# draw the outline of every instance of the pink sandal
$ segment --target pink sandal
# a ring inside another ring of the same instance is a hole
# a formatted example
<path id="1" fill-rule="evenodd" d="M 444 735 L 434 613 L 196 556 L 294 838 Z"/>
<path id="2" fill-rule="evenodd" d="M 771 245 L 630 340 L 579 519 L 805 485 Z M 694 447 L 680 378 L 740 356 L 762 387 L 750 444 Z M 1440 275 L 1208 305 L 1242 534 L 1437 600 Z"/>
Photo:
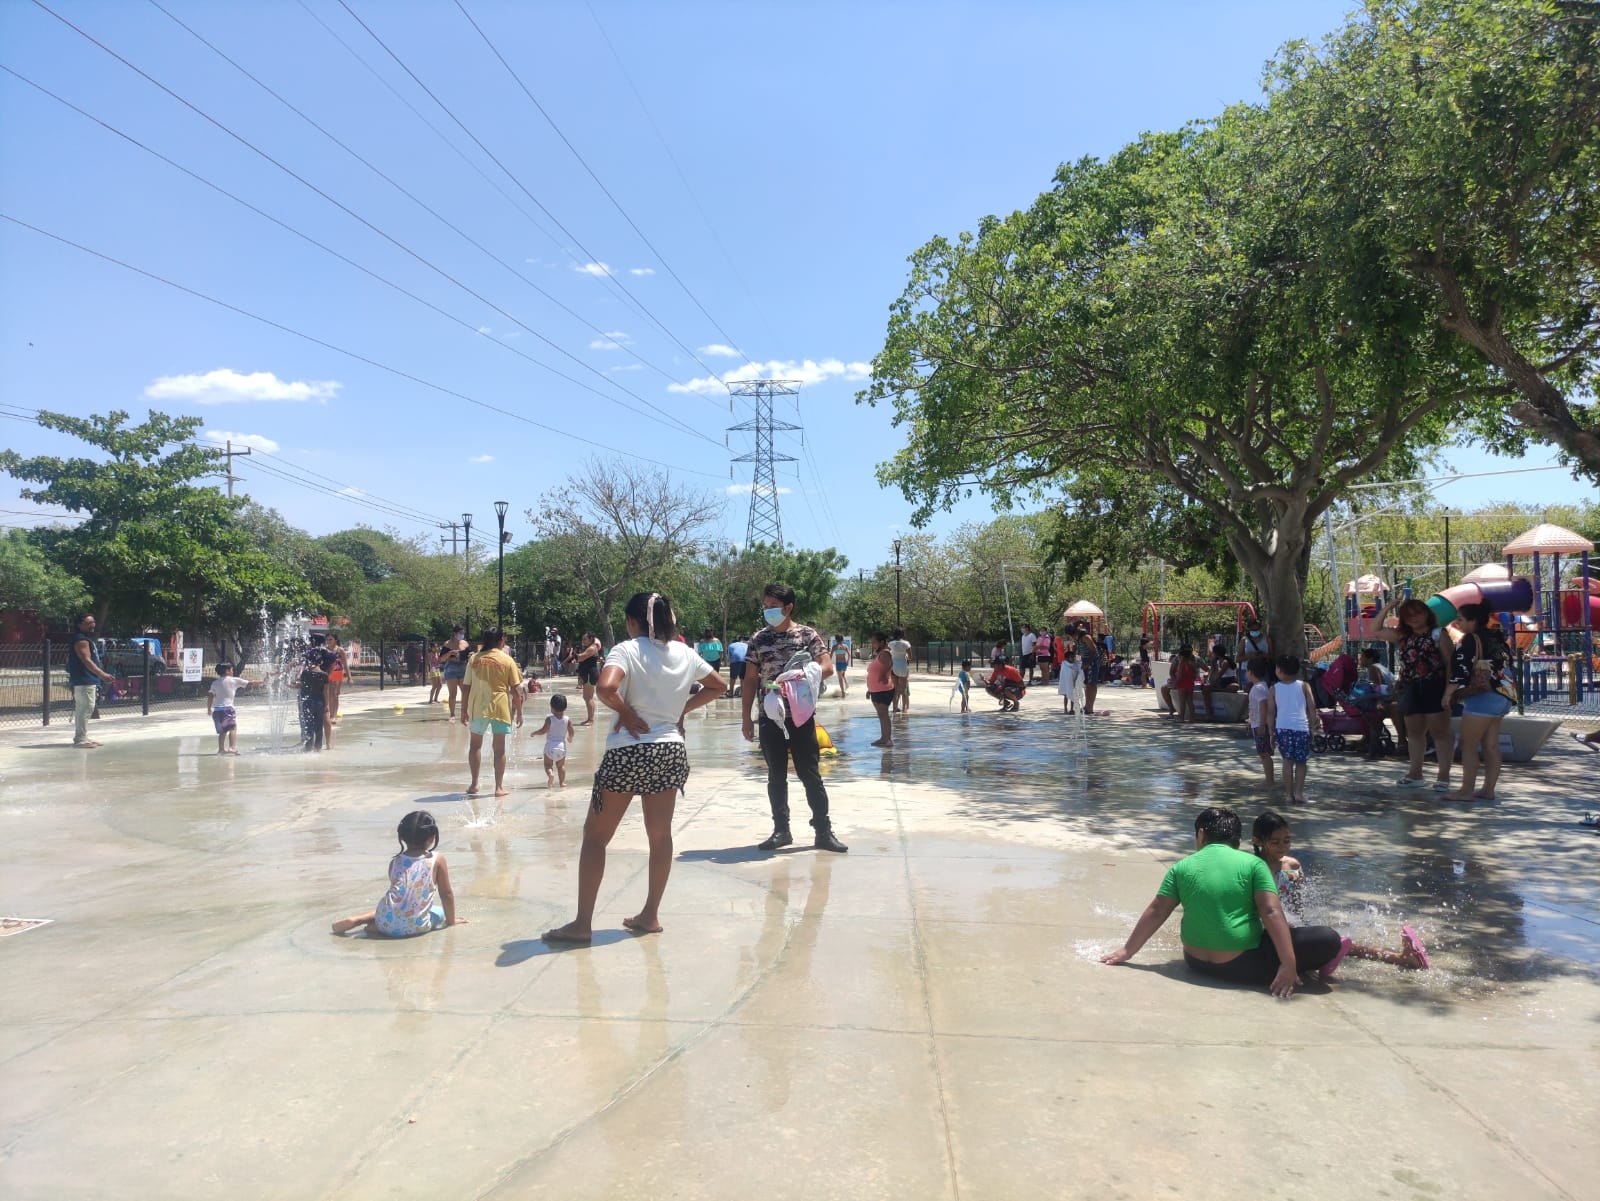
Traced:
<path id="1" fill-rule="evenodd" d="M 1402 942 L 1407 949 L 1414 953 L 1421 963 L 1423 969 L 1430 969 L 1431 965 L 1428 955 L 1419 937 L 1411 926 L 1402 926 Z"/>

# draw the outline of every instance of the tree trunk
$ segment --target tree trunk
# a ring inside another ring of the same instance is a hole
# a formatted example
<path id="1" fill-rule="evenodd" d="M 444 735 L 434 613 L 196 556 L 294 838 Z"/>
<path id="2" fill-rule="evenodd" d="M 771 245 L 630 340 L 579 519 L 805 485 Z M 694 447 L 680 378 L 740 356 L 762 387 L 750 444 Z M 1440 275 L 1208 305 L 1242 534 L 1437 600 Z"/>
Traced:
<path id="1" fill-rule="evenodd" d="M 1304 598 L 1309 569 L 1310 529 L 1302 513 L 1299 529 L 1292 528 L 1288 521 L 1280 521 L 1276 538 L 1268 537 L 1268 546 L 1229 534 L 1230 545 L 1257 588 L 1265 610 L 1262 619 L 1272 646 L 1278 654 L 1292 654 L 1304 659 L 1308 656 L 1304 625 Z"/>

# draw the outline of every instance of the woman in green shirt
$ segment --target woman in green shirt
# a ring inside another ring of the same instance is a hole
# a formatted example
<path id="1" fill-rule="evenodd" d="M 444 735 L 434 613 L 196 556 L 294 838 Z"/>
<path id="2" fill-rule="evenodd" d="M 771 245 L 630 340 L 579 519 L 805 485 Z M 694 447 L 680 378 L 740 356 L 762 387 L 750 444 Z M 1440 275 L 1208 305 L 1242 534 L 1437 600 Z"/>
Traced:
<path id="1" fill-rule="evenodd" d="M 1243 825 L 1234 810 L 1213 807 L 1203 810 L 1195 822 L 1196 852 L 1173 865 L 1123 947 L 1101 958 L 1107 965 L 1128 962 L 1181 904 L 1183 911 L 1181 937 L 1186 964 L 1197 973 L 1228 982 L 1266 985 L 1276 997 L 1289 998 L 1301 973 L 1319 969 L 1324 980 L 1331 978 L 1351 943 L 1326 925 L 1290 928 L 1283 913 L 1273 875 L 1263 860 L 1238 849 Z"/>

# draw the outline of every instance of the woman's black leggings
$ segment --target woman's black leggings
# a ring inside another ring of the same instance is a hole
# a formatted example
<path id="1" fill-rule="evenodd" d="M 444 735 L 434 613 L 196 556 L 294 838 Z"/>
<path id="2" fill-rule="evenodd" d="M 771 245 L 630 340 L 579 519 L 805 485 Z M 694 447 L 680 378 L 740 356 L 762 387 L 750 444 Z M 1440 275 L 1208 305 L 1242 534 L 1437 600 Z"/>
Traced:
<path id="1" fill-rule="evenodd" d="M 1224 963 L 1209 963 L 1185 954 L 1185 961 L 1192 970 L 1215 979 L 1237 984 L 1269 985 L 1281 965 L 1276 949 L 1269 936 L 1264 934 L 1257 946 Z M 1302 973 L 1318 969 L 1330 962 L 1340 952 L 1341 934 L 1327 926 L 1291 927 L 1291 939 L 1295 955 L 1297 971 Z"/>

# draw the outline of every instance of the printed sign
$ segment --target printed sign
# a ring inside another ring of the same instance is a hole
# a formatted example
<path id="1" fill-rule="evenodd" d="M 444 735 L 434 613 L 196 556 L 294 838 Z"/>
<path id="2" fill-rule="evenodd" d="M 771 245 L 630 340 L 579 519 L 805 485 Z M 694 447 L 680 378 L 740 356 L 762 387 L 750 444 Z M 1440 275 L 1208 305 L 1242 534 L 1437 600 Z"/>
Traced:
<path id="1" fill-rule="evenodd" d="M 183 648 L 182 653 L 182 679 L 184 683 L 199 682 L 203 677 L 203 662 L 204 652 L 203 648 Z"/>

